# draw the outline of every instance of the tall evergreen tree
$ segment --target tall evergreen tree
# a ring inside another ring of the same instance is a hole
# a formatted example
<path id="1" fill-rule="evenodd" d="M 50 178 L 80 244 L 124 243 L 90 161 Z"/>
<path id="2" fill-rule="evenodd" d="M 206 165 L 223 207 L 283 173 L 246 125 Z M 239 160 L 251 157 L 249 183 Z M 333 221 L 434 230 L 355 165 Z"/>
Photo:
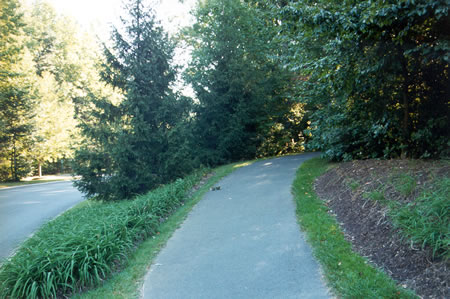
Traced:
<path id="1" fill-rule="evenodd" d="M 282 70 L 268 55 L 268 46 L 272 32 L 267 31 L 265 24 L 248 5 L 238 0 L 228 1 L 218 0 L 200 1 L 194 14 L 196 22 L 188 32 L 189 41 L 193 47 L 192 60 L 185 76 L 195 91 L 199 102 L 195 109 L 195 134 L 199 148 L 198 152 L 203 163 L 213 165 L 235 160 L 253 158 L 259 153 L 275 154 L 284 151 L 278 146 L 271 147 L 268 143 L 274 145 L 280 140 L 276 133 L 285 129 L 282 124 L 290 110 L 292 103 L 281 95 L 290 80 L 291 73 Z M 288 138 L 289 142 L 295 138 Z M 265 149 L 260 150 L 263 144 Z"/>
<path id="2" fill-rule="evenodd" d="M 127 18 L 123 18 L 123 32 L 115 27 L 112 34 L 113 48 L 104 47 L 106 59 L 101 74 L 104 81 L 123 92 L 124 98 L 120 104 L 116 105 L 105 99 L 94 100 L 96 106 L 93 114 L 84 117 L 90 120 L 82 125 L 83 133 L 87 139 L 87 144 L 76 155 L 75 171 L 83 177 L 77 184 L 80 190 L 103 199 L 126 198 L 146 191 L 174 177 L 167 167 L 166 156 L 170 146 L 168 137 L 187 108 L 177 99 L 169 87 L 175 76 L 175 72 L 170 63 L 173 55 L 173 46 L 159 24 L 156 22 L 153 12 L 146 7 L 143 0 L 130 0 L 125 7 L 128 13 Z"/>

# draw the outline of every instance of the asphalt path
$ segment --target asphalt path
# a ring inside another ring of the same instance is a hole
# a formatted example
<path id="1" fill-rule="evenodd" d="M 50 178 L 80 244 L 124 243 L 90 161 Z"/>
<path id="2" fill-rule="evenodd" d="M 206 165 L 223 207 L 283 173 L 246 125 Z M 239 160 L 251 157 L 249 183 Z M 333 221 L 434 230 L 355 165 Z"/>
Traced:
<path id="1" fill-rule="evenodd" d="M 295 211 L 291 187 L 296 171 L 302 162 L 316 155 L 314 153 L 261 161 L 237 170 L 217 184 L 221 190 L 208 192 L 202 200 L 194 208 L 181 227 L 174 234 L 156 258 L 147 275 L 141 293 L 143 298 L 315 298 L 329 298 L 330 294 L 323 281 L 318 265 L 314 259 L 296 220 Z"/>
<path id="2" fill-rule="evenodd" d="M 72 182 L 57 182 L 37 184 L 10 188 L 6 189 L 0 189 L 0 260 L 4 259 L 11 255 L 18 246 L 38 229 L 43 224 L 83 200 L 83 196 L 77 189 L 72 186 Z"/>

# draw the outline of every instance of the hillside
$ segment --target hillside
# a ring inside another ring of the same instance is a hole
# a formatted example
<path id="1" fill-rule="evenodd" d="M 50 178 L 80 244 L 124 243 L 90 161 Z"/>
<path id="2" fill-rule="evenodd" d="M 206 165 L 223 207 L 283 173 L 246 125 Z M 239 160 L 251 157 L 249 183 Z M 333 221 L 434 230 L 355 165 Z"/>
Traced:
<path id="1" fill-rule="evenodd" d="M 353 249 L 390 275 L 403 287 L 412 289 L 420 296 L 428 298 L 450 298 L 449 244 L 450 204 L 449 192 L 450 181 L 449 177 L 450 163 L 441 161 L 400 160 L 367 160 L 342 163 L 317 179 L 315 187 L 317 193 L 329 208 L 329 212 L 335 215 L 348 241 L 352 243 Z"/>

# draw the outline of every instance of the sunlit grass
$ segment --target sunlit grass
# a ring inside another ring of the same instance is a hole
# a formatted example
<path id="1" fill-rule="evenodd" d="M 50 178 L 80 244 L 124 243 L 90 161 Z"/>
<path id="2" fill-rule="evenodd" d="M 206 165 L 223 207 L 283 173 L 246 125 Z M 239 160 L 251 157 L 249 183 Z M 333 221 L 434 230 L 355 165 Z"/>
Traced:
<path id="1" fill-rule="evenodd" d="M 248 166 L 252 164 L 254 162 L 243 162 L 245 163 L 240 163 L 233 166 L 233 168 L 238 168 Z"/>

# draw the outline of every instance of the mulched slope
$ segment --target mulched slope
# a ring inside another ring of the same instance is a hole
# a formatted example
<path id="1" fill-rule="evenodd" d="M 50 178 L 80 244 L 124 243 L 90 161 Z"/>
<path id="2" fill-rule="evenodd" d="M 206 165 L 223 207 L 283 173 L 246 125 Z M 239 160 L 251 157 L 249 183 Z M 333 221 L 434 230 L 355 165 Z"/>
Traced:
<path id="1" fill-rule="evenodd" d="M 412 201 L 420 194 L 420 190 L 426 187 L 433 178 L 444 176 L 449 176 L 450 168 L 448 163 L 436 161 L 429 162 L 414 160 L 392 160 L 386 161 L 372 160 L 342 163 L 319 178 L 316 182 L 315 188 L 317 193 L 330 209 L 330 213 L 336 216 L 347 238 L 353 245 L 353 249 L 390 275 L 402 286 L 412 289 L 420 296 L 426 298 L 450 298 L 450 262 L 433 258 L 430 249 L 422 249 L 418 246 L 404 239 L 391 223 L 387 213 L 386 205 L 363 196 L 363 194 L 375 190 L 383 190 L 386 200 L 394 200 L 404 203 Z M 399 173 L 406 173 L 416 178 L 417 188 L 412 194 L 405 196 L 396 190 L 393 183 Z"/>

